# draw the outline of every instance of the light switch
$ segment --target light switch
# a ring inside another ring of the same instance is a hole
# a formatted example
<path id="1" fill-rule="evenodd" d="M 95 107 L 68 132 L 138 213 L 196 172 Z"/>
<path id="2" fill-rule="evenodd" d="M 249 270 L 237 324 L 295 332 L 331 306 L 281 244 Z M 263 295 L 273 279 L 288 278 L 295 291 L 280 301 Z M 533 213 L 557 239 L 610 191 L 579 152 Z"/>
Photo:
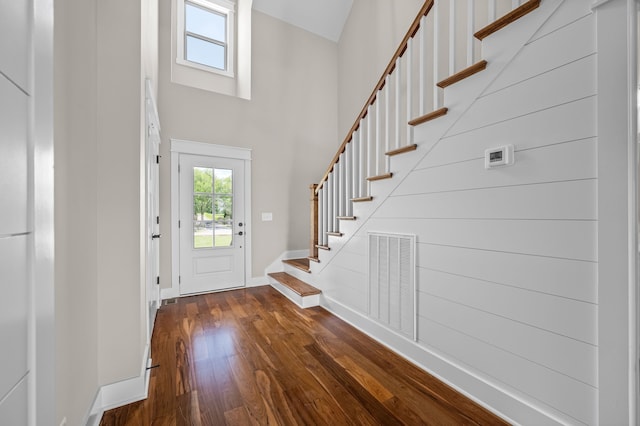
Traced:
<path id="1" fill-rule="evenodd" d="M 271 221 L 273 220 L 273 216 L 272 212 L 262 212 L 262 221 Z"/>

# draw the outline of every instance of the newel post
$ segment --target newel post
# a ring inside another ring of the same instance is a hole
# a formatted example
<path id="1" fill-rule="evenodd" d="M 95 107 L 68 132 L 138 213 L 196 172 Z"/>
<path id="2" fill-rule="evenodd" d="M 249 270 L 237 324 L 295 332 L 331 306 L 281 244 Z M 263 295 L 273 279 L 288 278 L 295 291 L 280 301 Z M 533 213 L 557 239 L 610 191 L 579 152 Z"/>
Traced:
<path id="1" fill-rule="evenodd" d="M 310 249 L 309 253 L 311 258 L 318 258 L 318 247 L 317 249 L 318 241 L 318 196 L 316 192 L 318 185 L 316 184 L 311 184 L 309 188 L 311 192 L 310 203 Z"/>

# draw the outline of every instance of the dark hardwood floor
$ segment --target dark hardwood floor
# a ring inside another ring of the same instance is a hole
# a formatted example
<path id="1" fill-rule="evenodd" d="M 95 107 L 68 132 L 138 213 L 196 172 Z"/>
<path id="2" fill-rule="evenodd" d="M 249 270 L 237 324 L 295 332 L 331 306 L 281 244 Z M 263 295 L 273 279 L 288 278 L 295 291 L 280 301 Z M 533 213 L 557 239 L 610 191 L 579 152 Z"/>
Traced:
<path id="1" fill-rule="evenodd" d="M 270 287 L 261 287 L 182 298 L 175 304 L 163 306 L 158 313 L 152 343 L 153 368 L 150 379 L 149 397 L 145 400 L 109 411 L 104 414 L 101 425 L 399 425 L 507 424 L 492 414 L 321 308 L 300 309 Z"/>

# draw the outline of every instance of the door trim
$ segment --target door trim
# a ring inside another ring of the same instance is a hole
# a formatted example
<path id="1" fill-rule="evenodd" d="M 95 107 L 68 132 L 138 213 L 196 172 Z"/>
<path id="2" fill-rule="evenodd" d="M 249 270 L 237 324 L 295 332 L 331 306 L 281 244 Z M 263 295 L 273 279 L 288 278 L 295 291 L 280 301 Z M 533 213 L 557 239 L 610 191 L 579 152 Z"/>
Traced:
<path id="1" fill-rule="evenodd" d="M 170 139 L 171 164 L 171 263 L 172 268 L 171 279 L 171 287 L 161 290 L 161 299 L 180 297 L 179 280 L 180 263 L 179 234 L 178 222 L 179 218 L 179 180 L 178 167 L 180 154 L 200 155 L 205 156 L 230 158 L 244 161 L 244 176 L 245 186 L 244 190 L 245 220 L 245 285 L 252 279 L 252 258 L 251 254 L 252 240 L 251 195 L 251 173 L 252 149 L 176 139 Z"/>

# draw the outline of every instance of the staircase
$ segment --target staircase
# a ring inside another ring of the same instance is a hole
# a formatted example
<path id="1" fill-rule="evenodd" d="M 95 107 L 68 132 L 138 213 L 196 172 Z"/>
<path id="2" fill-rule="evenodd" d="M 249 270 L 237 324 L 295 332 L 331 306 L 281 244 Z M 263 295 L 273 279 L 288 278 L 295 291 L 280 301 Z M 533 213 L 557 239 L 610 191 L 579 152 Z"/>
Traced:
<path id="1" fill-rule="evenodd" d="M 289 271 L 268 274 L 274 287 L 301 307 L 318 306 L 321 291 L 292 274 L 300 270 L 309 275 L 313 271 L 312 263 L 321 264 L 320 251 L 328 253 L 339 239 L 355 232 L 360 216 L 355 215 L 354 210 L 370 213 L 366 206 L 375 200 L 376 186 L 398 177 L 392 170 L 391 161 L 418 150 L 419 146 L 415 142 L 415 129 L 427 126 L 450 113 L 444 89 L 484 71 L 489 65 L 485 59 L 478 59 L 482 50 L 482 40 L 538 8 L 541 0 L 513 1 L 505 8 L 505 2 L 468 0 L 464 9 L 455 6 L 464 2 L 450 2 L 448 12 L 443 8 L 438 0 L 426 0 L 417 15 L 319 183 L 310 185 L 311 218 L 309 258 L 282 260 Z M 462 44 L 455 41 L 461 33 L 465 34 Z M 485 21 L 485 25 L 476 30 L 476 23 Z M 459 63 L 461 49 L 466 60 Z M 442 79 L 443 68 L 448 76 Z"/>
<path id="2" fill-rule="evenodd" d="M 450 113 L 444 89 L 484 71 L 489 64 L 485 59 L 476 60 L 482 50 L 481 41 L 539 7 L 541 0 L 512 1 L 509 9 L 497 11 L 497 1 L 480 2 L 468 1 L 464 10 L 455 6 L 465 2 L 449 2 L 448 18 L 445 23 L 441 18 L 446 13 L 437 0 L 428 0 L 424 4 L 378 82 L 319 183 L 311 186 L 311 236 L 309 260 L 321 263 L 320 250 L 329 251 L 337 238 L 343 237 L 346 229 L 355 229 L 345 221 L 359 221 L 353 210 L 367 211 L 363 206 L 375 200 L 376 185 L 395 178 L 391 162 L 402 156 L 418 150 L 419 146 L 414 141 L 416 128 L 427 126 Z M 488 24 L 476 30 L 475 23 L 484 18 Z M 440 79 L 443 67 L 450 73 L 448 77 Z M 462 50 L 466 60 L 460 65 L 458 61 Z M 464 43 L 455 40 L 465 32 Z M 447 37 L 441 33 L 444 26 L 448 27 Z M 479 16 L 481 5 L 486 5 L 486 10 Z"/>

